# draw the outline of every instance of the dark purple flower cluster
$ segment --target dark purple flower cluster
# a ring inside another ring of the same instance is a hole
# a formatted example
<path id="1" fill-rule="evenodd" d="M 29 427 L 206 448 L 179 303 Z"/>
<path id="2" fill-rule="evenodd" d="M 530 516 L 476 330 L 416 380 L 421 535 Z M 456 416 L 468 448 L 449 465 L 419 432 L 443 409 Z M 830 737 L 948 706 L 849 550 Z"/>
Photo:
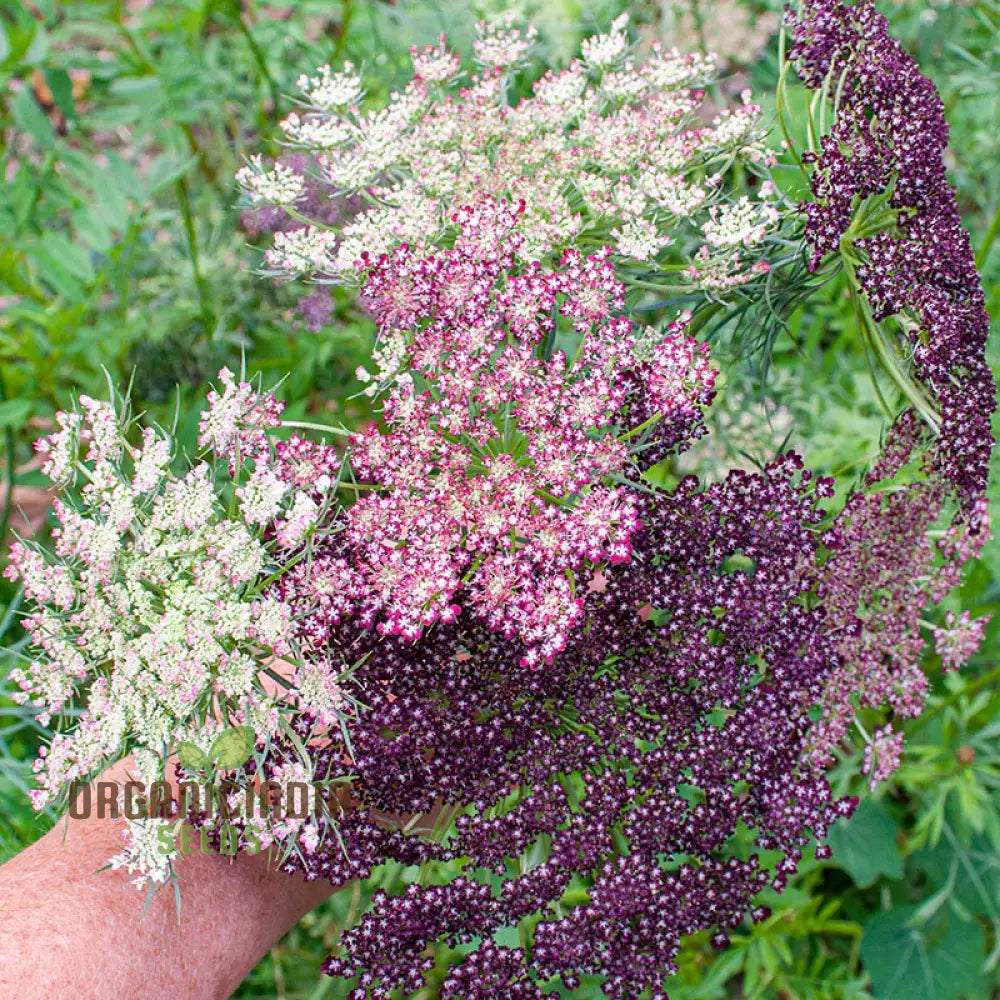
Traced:
<path id="1" fill-rule="evenodd" d="M 445 997 L 541 997 L 541 985 L 553 980 L 572 987 L 585 975 L 602 975 L 609 998 L 638 998 L 646 988 L 659 997 L 682 936 L 708 927 L 721 947 L 767 884 L 781 889 L 812 837 L 822 840 L 831 821 L 852 811 L 852 800 L 834 800 L 821 768 L 804 755 L 812 707 L 819 702 L 838 657 L 823 607 L 813 600 L 825 560 L 838 538 L 820 529 L 833 483 L 812 476 L 791 453 L 756 475 L 736 470 L 724 481 L 703 489 L 692 476 L 670 494 L 641 499 L 643 522 L 630 563 L 596 575 L 585 597 L 584 624 L 550 665 L 527 668 L 515 643 L 501 642 L 470 613 L 430 630 L 416 643 L 341 627 L 332 633 L 330 650 L 347 662 L 363 661 L 354 676 L 369 705 L 345 744 L 337 736 L 314 752 L 317 778 L 351 777 L 359 808 L 342 819 L 339 834 L 309 854 L 292 854 L 285 867 L 340 884 L 387 860 L 457 863 L 462 874 L 445 885 L 413 884 L 401 895 L 377 894 L 362 921 L 344 935 L 327 972 L 359 981 L 353 997 L 389 997 L 391 989 L 417 990 L 434 961 L 426 946 L 438 942 L 470 953 L 440 988 Z M 451 838 L 440 843 L 404 833 L 406 816 L 459 809 Z M 521 946 L 500 945 L 497 932 L 521 925 Z"/>
<path id="2" fill-rule="evenodd" d="M 994 380 L 984 357 L 989 318 L 969 239 L 963 227 L 943 163 L 948 134 L 943 106 L 930 80 L 890 34 L 888 22 L 868 0 L 852 6 L 832 0 L 813 0 L 791 19 L 795 43 L 789 52 L 805 85 L 817 91 L 825 87 L 835 105 L 835 118 L 818 155 L 811 156 L 813 201 L 804 206 L 813 267 L 832 254 L 843 252 L 845 239 L 859 262 L 855 273 L 877 323 L 893 319 L 912 342 L 914 371 L 942 416 L 935 435 L 913 409 L 901 415 L 863 489 L 851 496 L 835 522 L 842 546 L 829 565 L 821 595 L 837 634 L 840 665 L 827 690 L 824 715 L 813 733 L 818 752 L 827 753 L 840 741 L 849 724 L 852 698 L 870 706 L 887 705 L 900 717 L 920 713 L 927 683 L 919 665 L 925 645 L 919 626 L 924 607 L 939 600 L 959 582 L 962 563 L 975 554 L 989 535 L 984 496 L 993 441 L 989 420 L 996 406 Z M 878 220 L 864 219 L 864 205 L 882 198 L 889 213 Z M 892 479 L 910 465 L 909 483 L 893 485 Z M 959 501 L 950 526 L 944 530 L 953 500 Z M 937 527 L 943 536 L 935 544 L 927 533 Z"/>
<path id="3" fill-rule="evenodd" d="M 827 255 L 838 252 L 862 200 L 891 191 L 889 205 L 898 211 L 895 226 L 860 235 L 855 245 L 863 260 L 857 274 L 877 320 L 898 316 L 911 338 L 916 374 L 938 402 L 941 412 L 941 432 L 933 450 L 935 467 L 968 507 L 984 494 L 992 445 L 990 418 L 996 404 L 994 382 L 983 352 L 990 323 L 969 237 L 963 226 L 943 163 L 948 134 L 943 105 L 931 81 L 922 75 L 915 61 L 890 34 L 888 20 L 867 0 L 852 6 L 833 0 L 810 0 L 791 21 L 795 41 L 790 53 L 806 86 L 836 95 L 836 118 L 815 161 L 812 183 L 813 201 L 805 206 L 806 228 L 814 268 Z"/>

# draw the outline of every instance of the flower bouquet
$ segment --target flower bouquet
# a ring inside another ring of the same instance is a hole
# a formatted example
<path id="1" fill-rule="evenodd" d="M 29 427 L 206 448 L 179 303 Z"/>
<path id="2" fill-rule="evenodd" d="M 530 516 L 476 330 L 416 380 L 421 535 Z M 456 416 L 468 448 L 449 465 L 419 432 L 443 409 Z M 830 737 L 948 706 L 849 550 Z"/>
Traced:
<path id="1" fill-rule="evenodd" d="M 595 981 L 609 998 L 662 997 L 683 936 L 706 928 L 720 949 L 740 921 L 767 916 L 755 899 L 766 886 L 781 891 L 808 850 L 824 858 L 827 829 L 858 801 L 833 794 L 826 770 L 855 726 L 867 746 L 858 766 L 874 785 L 897 767 L 903 738 L 891 721 L 868 735 L 857 712 L 880 707 L 896 720 L 922 712 L 926 607 L 944 599 L 988 536 L 984 501 L 995 389 L 983 355 L 989 322 L 975 264 L 942 164 L 947 132 L 940 100 L 870 3 L 808 0 L 786 19 L 773 117 L 746 91 L 725 107 L 711 58 L 633 45 L 623 16 L 562 71 L 531 72 L 535 32 L 510 20 L 478 26 L 473 72 L 444 44 L 413 51 L 413 80 L 381 106 L 366 104 L 362 79 L 351 65 L 302 76 L 299 108 L 282 123 L 287 156 L 253 160 L 238 175 L 257 228 L 275 232 L 264 266 L 273 277 L 311 282 L 302 312 L 316 325 L 330 315 L 329 286 L 351 287 L 378 329 L 370 363 L 356 374 L 381 419 L 362 430 L 285 420 L 275 391 L 224 369 L 202 415 L 198 456 L 178 456 L 171 433 L 131 415 L 126 398 L 81 399 L 39 447 L 61 497 L 53 551 L 20 543 L 8 570 L 31 598 L 32 658 L 15 674 L 23 696 L 56 731 L 37 764 L 36 804 L 63 803 L 77 785 L 128 754 L 145 785 L 176 781 L 187 791 L 224 776 L 220 811 L 193 794 L 129 816 L 123 852 L 109 862 L 150 887 L 171 881 L 183 825 L 232 850 L 272 849 L 282 869 L 341 885 L 391 861 L 420 867 L 403 893 L 377 892 L 324 970 L 353 984 L 352 998 L 408 996 L 424 987 L 437 943 L 456 952 L 436 995 L 457 998 L 536 998 Z M 838 280 L 851 300 L 886 424 L 881 452 L 853 479 L 815 475 L 793 451 L 696 476 L 714 402 L 737 357 L 766 352 L 818 289 Z M 946 669 L 959 667 L 975 649 L 986 621 L 963 615 L 929 633 Z M 795 76 L 813 94 L 798 116 L 787 98 Z M 324 790 L 308 808 L 291 807 L 301 787 Z"/>

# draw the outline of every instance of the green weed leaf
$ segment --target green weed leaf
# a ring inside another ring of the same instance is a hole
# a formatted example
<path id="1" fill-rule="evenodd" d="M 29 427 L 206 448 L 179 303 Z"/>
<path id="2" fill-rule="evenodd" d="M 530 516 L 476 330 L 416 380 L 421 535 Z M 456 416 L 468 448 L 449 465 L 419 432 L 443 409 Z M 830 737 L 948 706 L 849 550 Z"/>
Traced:
<path id="1" fill-rule="evenodd" d="M 871 977 L 875 998 L 885 1000 L 977 1000 L 988 995 L 983 969 L 984 960 L 983 931 L 977 924 L 961 922 L 952 915 L 942 914 L 942 918 L 923 924 L 912 921 L 918 907 L 905 905 L 879 914 L 867 922 L 861 944 L 861 957 Z"/>
<path id="2" fill-rule="evenodd" d="M 254 748 L 255 739 L 253 729 L 247 726 L 240 726 L 226 729 L 215 738 L 209 750 L 209 756 L 219 769 L 227 770 L 241 767 L 249 758 Z"/>
<path id="3" fill-rule="evenodd" d="M 210 762 L 208 756 L 195 744 L 187 741 L 183 741 L 178 744 L 177 751 L 177 755 L 178 759 L 182 765 L 190 770 L 204 770 L 209 766 Z"/>

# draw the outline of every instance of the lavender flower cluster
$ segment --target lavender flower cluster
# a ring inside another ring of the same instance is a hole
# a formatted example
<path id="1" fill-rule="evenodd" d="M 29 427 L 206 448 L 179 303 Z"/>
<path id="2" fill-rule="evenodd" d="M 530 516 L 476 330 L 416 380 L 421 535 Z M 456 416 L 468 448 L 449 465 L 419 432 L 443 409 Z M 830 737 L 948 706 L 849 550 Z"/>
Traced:
<path id="1" fill-rule="evenodd" d="M 765 241 L 781 215 L 773 188 L 742 198 L 718 169 L 720 158 L 768 167 L 756 107 L 746 104 L 706 126 L 692 122 L 707 65 L 671 52 L 634 64 L 624 21 L 583 45 L 580 59 L 515 107 L 506 98 L 534 37 L 508 23 L 482 27 L 475 51 L 483 72 L 456 94 L 461 61 L 442 45 L 414 53 L 415 80 L 384 109 L 360 112 L 361 82 L 352 69 L 303 78 L 308 105 L 286 123 L 286 134 L 313 157 L 311 174 L 292 162 L 252 163 L 240 177 L 251 198 L 285 213 L 268 260 L 277 272 L 353 282 L 380 330 L 371 365 L 357 374 L 384 419 L 336 448 L 298 438 L 272 443 L 281 416 L 274 398 L 228 380 L 203 417 L 203 444 L 228 463 L 233 503 L 173 525 L 191 538 L 140 533 L 123 558 L 141 588 L 145 552 L 169 542 L 194 553 L 191 571 L 163 571 L 168 597 L 207 590 L 212 517 L 254 539 L 260 564 L 218 583 L 237 606 L 282 608 L 288 650 L 260 635 L 250 668 L 234 680 L 227 665 L 242 637 L 213 621 L 170 641 L 199 642 L 191 683 L 151 677 L 151 704 L 172 710 L 157 733 L 169 748 L 205 719 L 213 698 L 271 707 L 247 781 L 335 781 L 351 788 L 335 829 L 308 821 L 263 833 L 282 848 L 282 868 L 341 885 L 391 860 L 421 867 L 403 894 L 376 893 L 360 922 L 345 931 L 325 971 L 352 982 L 351 1000 L 407 996 L 423 988 L 440 944 L 460 954 L 437 989 L 446 999 L 540 998 L 596 975 L 612 1000 L 661 999 L 683 936 L 706 928 L 719 948 L 743 919 L 767 916 L 754 899 L 765 886 L 781 891 L 804 855 L 856 802 L 833 796 L 824 769 L 862 706 L 887 707 L 897 718 L 920 712 L 925 692 L 920 615 L 952 589 L 988 534 L 983 497 L 993 388 L 983 357 L 986 323 L 981 290 L 941 163 L 945 130 L 936 97 L 870 6 L 815 0 L 792 21 L 794 59 L 806 84 L 834 99 L 833 129 L 813 158 L 813 198 L 799 218 L 816 266 L 839 254 L 866 296 L 870 333 L 913 345 L 913 408 L 899 416 L 866 479 L 834 510 L 835 485 L 788 452 L 755 473 L 737 469 L 710 485 L 692 475 L 665 489 L 645 473 L 702 437 L 718 373 L 689 313 L 676 308 L 658 328 L 640 328 L 627 313 L 638 261 L 653 274 L 678 273 L 706 302 L 768 270 Z M 42 644 L 25 692 L 63 702 L 99 666 Z M 933 632 L 945 668 L 957 668 L 975 649 L 985 621 L 962 616 Z M 41 604 L 62 601 L 62 572 L 26 551 L 13 565 Z M 899 760 L 902 739 L 890 723 L 866 738 L 865 771 L 885 779 Z M 141 629 L 159 636 L 170 609 L 147 599 Z M 335 202 L 359 190 L 369 205 L 339 224 Z M 113 745 L 120 752 L 145 738 L 135 711 Z M 102 532 L 120 516 L 113 491 L 94 507 Z M 690 256 L 669 256 L 682 228 Z M 58 615 L 48 614 L 45 628 L 66 635 Z M 109 671 L 112 687 L 133 660 Z"/>

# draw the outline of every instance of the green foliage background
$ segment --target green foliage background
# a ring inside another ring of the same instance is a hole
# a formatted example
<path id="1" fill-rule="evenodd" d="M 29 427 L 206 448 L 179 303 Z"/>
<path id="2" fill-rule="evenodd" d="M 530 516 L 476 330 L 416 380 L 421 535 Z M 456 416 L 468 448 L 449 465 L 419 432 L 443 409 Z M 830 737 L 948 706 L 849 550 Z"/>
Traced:
<path id="1" fill-rule="evenodd" d="M 106 376 L 131 387 L 136 408 L 178 423 L 181 441 L 193 449 L 199 400 L 222 363 L 262 371 L 272 382 L 289 372 L 281 390 L 298 413 L 317 412 L 350 423 L 362 415 L 350 400 L 352 372 L 371 344 L 371 326 L 344 294 L 328 327 L 311 334 L 295 318 L 292 292 L 252 273 L 259 252 L 242 229 L 234 174 L 244 157 L 271 144 L 300 72 L 345 58 L 367 65 L 372 86 L 387 90 L 405 78 L 410 44 L 431 42 L 444 29 L 461 45 L 478 15 L 502 7 L 496 0 L 471 8 L 457 0 L 259 2 L 255 0 L 0 0 L 0 471 L 0 544 L 29 519 L 41 532 L 49 499 L 30 445 L 75 393 L 102 393 Z M 927 714 L 907 725 L 906 761 L 896 776 L 832 833 L 833 861 L 808 861 L 783 896 L 764 899 L 773 917 L 734 936 L 734 947 L 718 956 L 701 935 L 686 942 L 669 993 L 674 1000 L 885 998 L 889 1000 L 985 1000 L 1000 997 L 1000 714 L 997 618 L 979 655 L 963 673 L 943 676 L 933 656 L 927 661 L 932 693 Z M 881 425 L 849 306 L 836 284 L 777 341 L 766 380 L 757 364 L 733 368 L 716 410 L 716 451 L 700 455 L 702 463 L 767 459 L 787 441 L 821 471 L 848 475 L 875 451 Z M 1000 7 L 991 0 L 932 4 L 902 0 L 884 5 L 896 31 L 939 87 L 952 121 L 951 176 L 975 243 L 993 315 L 1000 313 Z M 263 959 L 236 995 L 243 998 L 338 998 L 346 992 L 317 970 L 377 886 L 400 887 L 415 873 L 390 865 L 364 884 L 349 886 L 308 916 Z M 645 0 L 631 8 L 643 37 L 687 30 L 688 48 L 719 33 L 734 42 L 728 85 L 772 92 L 778 67 L 774 43 L 755 56 L 741 34 L 768 32 L 780 4 L 747 0 Z M 54 817 L 34 815 L 24 794 L 41 734 L 28 714 L 3 696 L 0 681 L 0 861 L 40 836 Z M 620 4 L 527 0 L 515 6 L 541 27 L 550 62 L 564 61 L 587 30 L 607 24 Z M 948 606 L 983 614 L 1000 611 L 1000 543 L 992 542 Z M 0 679 L 21 647 L 16 589 L 0 583 Z M 846 746 L 834 779 L 840 792 L 856 792 L 856 746 Z M 596 982 L 565 996 L 599 998 Z M 994 339 L 989 357 L 997 370 L 1000 351 Z M 440 953 L 439 971 L 454 957 Z"/>

